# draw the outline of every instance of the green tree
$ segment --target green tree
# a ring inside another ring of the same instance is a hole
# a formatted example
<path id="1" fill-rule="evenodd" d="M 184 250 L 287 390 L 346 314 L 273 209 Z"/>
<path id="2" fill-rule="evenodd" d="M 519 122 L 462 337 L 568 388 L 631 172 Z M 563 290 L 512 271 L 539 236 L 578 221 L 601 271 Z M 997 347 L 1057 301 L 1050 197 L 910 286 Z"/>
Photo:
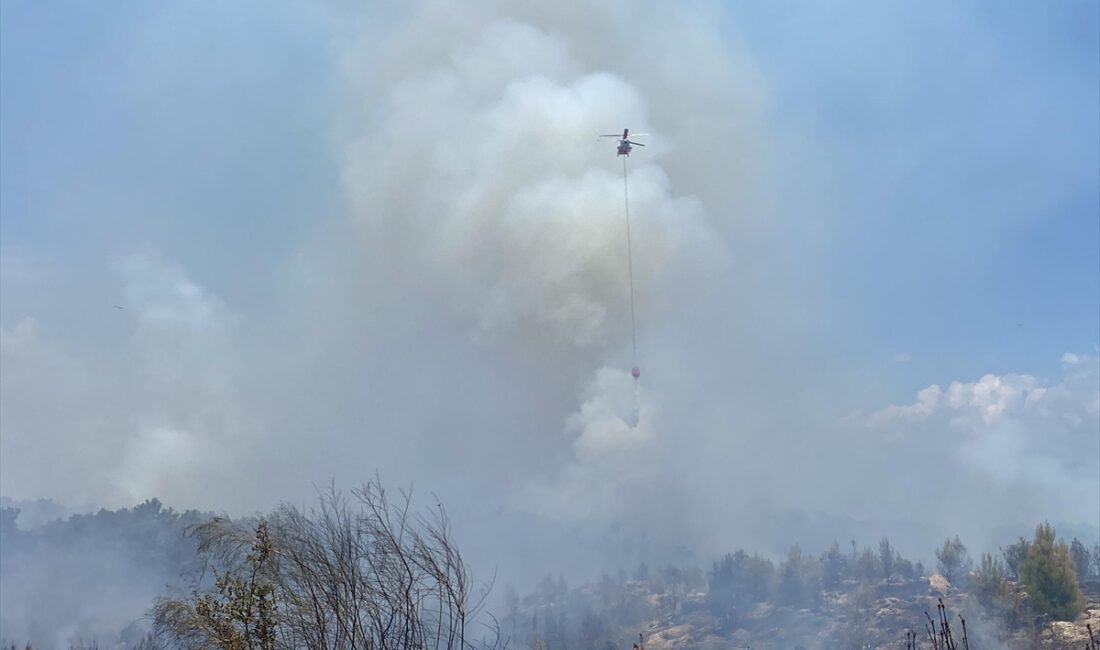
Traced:
<path id="1" fill-rule="evenodd" d="M 1022 536 L 1016 542 L 1003 549 L 1002 552 L 1006 565 L 1013 577 L 1019 579 L 1020 575 L 1020 565 L 1027 557 L 1030 545 L 1029 541 Z"/>
<path id="2" fill-rule="evenodd" d="M 881 573 L 881 568 L 878 563 L 878 559 L 876 555 L 869 546 L 865 546 L 863 550 L 859 555 L 855 565 L 855 574 L 862 582 L 869 583 L 873 583 L 877 581 Z"/>
<path id="3" fill-rule="evenodd" d="M 1088 548 L 1075 537 L 1069 547 L 1069 554 L 1074 563 L 1078 579 L 1082 580 L 1090 575 L 1090 571 L 1091 557 Z"/>
<path id="4" fill-rule="evenodd" d="M 727 554 L 714 563 L 707 575 L 708 592 L 705 600 L 713 613 L 721 619 L 725 625 L 732 624 L 738 611 L 749 609 L 753 604 L 767 600 L 774 581 L 775 569 L 771 561 L 758 555 L 751 556 L 739 549 L 733 554 Z"/>
<path id="5" fill-rule="evenodd" d="M 827 589 L 836 589 L 840 586 L 843 579 L 847 576 L 848 570 L 848 564 L 846 556 L 841 552 L 838 543 L 834 541 L 832 545 L 821 557 L 820 562 L 822 573 L 822 584 Z"/>
<path id="6" fill-rule="evenodd" d="M 974 593 L 987 605 L 1007 594 L 1007 586 L 1005 582 L 1005 570 L 1001 559 L 989 553 L 983 553 L 978 567 L 974 574 L 972 585 Z"/>
<path id="7" fill-rule="evenodd" d="M 897 554 L 887 538 L 881 540 L 879 547 L 879 566 L 882 571 L 882 577 L 888 580 L 894 574 L 896 566 L 896 560 Z"/>
<path id="8" fill-rule="evenodd" d="M 952 583 L 961 581 L 971 569 L 972 565 L 966 546 L 960 541 L 959 536 L 946 539 L 942 547 L 936 551 L 939 571 Z"/>
<path id="9" fill-rule="evenodd" d="M 910 580 L 917 577 L 916 569 L 911 561 L 898 555 L 895 559 L 895 572 L 901 577 L 905 579 Z"/>
<path id="10" fill-rule="evenodd" d="M 921 561 L 917 561 L 913 566 L 913 575 L 916 577 L 921 577 L 925 575 L 926 571 L 925 567 Z"/>
<path id="11" fill-rule="evenodd" d="M 820 599 L 821 577 L 821 570 L 817 559 L 811 555 L 803 555 L 800 548 L 797 544 L 789 550 L 787 560 L 780 565 L 778 573 L 778 595 L 781 602 L 797 607 L 812 608 L 816 607 Z"/>
<path id="12" fill-rule="evenodd" d="M 1058 620 L 1073 620 L 1084 610 L 1084 599 L 1077 581 L 1076 568 L 1065 542 L 1056 542 L 1054 529 L 1048 522 L 1036 527 L 1035 538 L 1030 546 L 1027 557 L 1020 565 L 1020 578 L 1037 611 Z"/>

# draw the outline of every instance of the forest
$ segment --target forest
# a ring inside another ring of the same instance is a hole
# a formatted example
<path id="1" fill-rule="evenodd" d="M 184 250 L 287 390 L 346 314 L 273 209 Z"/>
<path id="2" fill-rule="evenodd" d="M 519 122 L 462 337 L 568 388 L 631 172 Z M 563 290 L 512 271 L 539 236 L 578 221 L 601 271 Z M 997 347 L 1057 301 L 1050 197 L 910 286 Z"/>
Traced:
<path id="1" fill-rule="evenodd" d="M 620 566 L 571 587 L 563 575 L 548 575 L 527 593 L 472 573 L 453 535 L 452 523 L 442 505 L 416 510 L 409 493 L 390 494 L 376 479 L 346 494 L 331 487 L 308 509 L 285 505 L 261 516 L 233 519 L 195 511 L 177 512 L 154 499 L 128 509 L 73 515 L 24 530 L 17 506 L 0 510 L 0 632 L 5 648 L 453 648 L 554 650 L 623 648 L 635 643 L 647 648 L 840 648 L 911 647 L 1096 648 L 1093 630 L 1100 630 L 1100 544 L 1060 539 L 1051 524 L 1039 523 L 1032 538 L 1009 540 L 996 551 L 972 552 L 957 535 L 930 551 L 930 564 L 902 556 L 887 538 L 874 544 L 836 543 L 816 554 L 793 544 L 784 558 L 738 548 L 703 565 Z"/>

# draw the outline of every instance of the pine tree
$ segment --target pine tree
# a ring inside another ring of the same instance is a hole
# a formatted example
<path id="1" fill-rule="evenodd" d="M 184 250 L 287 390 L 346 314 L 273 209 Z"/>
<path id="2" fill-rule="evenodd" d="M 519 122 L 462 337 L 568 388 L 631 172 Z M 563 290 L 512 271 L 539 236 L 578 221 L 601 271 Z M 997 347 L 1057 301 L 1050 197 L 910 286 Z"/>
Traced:
<path id="1" fill-rule="evenodd" d="M 1035 538 L 1028 551 L 1027 557 L 1020 565 L 1020 577 L 1037 611 L 1058 620 L 1073 620 L 1084 610 L 1084 599 L 1077 582 L 1076 567 L 1064 542 L 1055 542 L 1055 529 L 1048 523 L 1042 523 L 1036 529 Z"/>
<path id="2" fill-rule="evenodd" d="M 960 540 L 956 535 L 953 539 L 946 539 L 942 547 L 935 552 L 938 562 L 938 567 L 941 574 L 953 583 L 963 580 L 970 571 L 972 564 L 965 545 Z"/>

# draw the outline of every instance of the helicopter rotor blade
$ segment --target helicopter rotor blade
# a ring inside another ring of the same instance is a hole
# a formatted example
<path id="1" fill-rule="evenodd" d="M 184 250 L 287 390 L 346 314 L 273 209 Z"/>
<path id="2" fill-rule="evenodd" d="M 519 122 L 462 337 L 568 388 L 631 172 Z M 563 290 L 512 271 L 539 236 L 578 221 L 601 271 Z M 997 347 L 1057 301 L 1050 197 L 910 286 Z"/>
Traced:
<path id="1" fill-rule="evenodd" d="M 628 140 L 624 142 L 626 142 L 631 145 L 645 147 L 646 145 L 644 144 Z"/>

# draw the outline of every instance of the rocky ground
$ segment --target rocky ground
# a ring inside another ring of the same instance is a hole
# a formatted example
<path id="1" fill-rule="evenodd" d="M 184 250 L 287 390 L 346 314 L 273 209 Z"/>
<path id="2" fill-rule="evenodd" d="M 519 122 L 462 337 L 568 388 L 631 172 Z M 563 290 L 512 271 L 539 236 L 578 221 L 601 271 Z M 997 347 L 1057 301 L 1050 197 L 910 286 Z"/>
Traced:
<path id="1" fill-rule="evenodd" d="M 952 628 L 961 648 L 962 627 L 959 614 L 966 620 L 967 634 L 972 648 L 994 648 L 1006 650 L 1084 648 L 1088 640 L 1087 624 L 1100 634 L 1100 589 L 1086 589 L 1088 603 L 1085 613 L 1074 622 L 1044 622 L 1018 614 L 1016 629 L 1010 629 L 1005 620 L 1006 605 L 999 609 L 983 607 L 973 596 L 952 587 L 939 575 L 930 578 L 885 582 L 873 587 L 859 587 L 853 584 L 850 591 L 825 592 L 818 609 L 796 609 L 763 602 L 723 629 L 705 606 L 702 594 L 690 594 L 685 599 L 678 615 L 650 623 L 646 640 L 646 650 L 715 650 L 719 648 L 788 649 L 848 648 L 893 650 L 904 647 L 906 631 L 915 630 L 924 642 L 920 647 L 931 647 L 925 635 L 926 612 L 935 617 L 940 598 L 950 615 Z M 1013 584 L 1018 603 L 1022 593 Z"/>

